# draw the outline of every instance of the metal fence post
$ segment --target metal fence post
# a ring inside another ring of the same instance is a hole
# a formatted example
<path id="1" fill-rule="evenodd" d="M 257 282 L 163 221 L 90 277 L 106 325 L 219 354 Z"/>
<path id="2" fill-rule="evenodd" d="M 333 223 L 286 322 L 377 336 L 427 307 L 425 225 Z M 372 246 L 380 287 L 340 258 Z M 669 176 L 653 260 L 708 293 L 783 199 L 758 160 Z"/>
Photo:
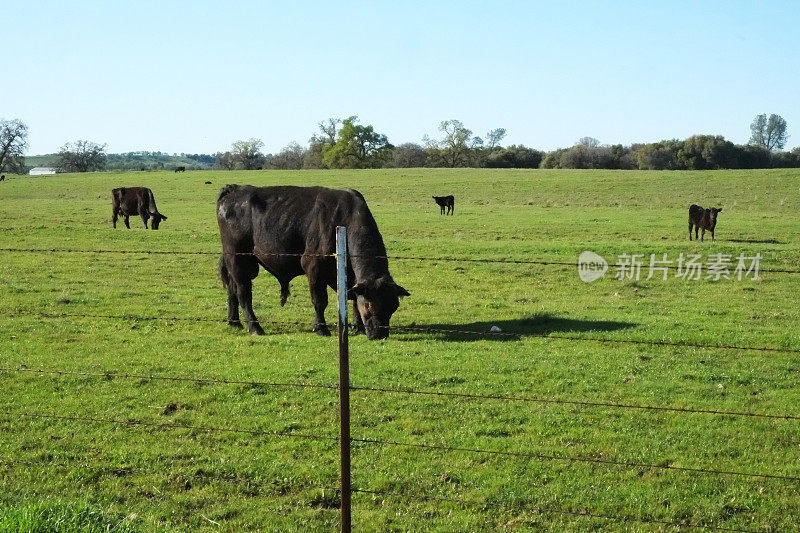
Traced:
<path id="1" fill-rule="evenodd" d="M 337 281 L 338 309 L 339 367 L 340 414 L 340 491 L 341 529 L 342 533 L 351 533 L 351 488 L 350 441 L 349 360 L 348 334 L 347 327 L 347 254 L 346 227 L 336 226 L 336 237 Z"/>

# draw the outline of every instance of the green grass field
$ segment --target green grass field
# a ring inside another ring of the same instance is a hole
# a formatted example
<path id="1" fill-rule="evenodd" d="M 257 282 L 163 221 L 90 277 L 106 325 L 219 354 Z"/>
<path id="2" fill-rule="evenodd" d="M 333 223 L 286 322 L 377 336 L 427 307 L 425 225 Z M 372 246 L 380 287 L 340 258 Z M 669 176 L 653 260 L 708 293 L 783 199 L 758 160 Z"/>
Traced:
<path id="1" fill-rule="evenodd" d="M 683 526 L 761 531 L 800 530 L 800 419 L 369 391 L 378 388 L 800 416 L 799 274 L 762 272 L 757 280 L 645 279 L 616 280 L 614 264 L 620 254 L 656 254 L 676 261 L 680 254 L 762 254 L 760 269 L 800 270 L 800 181 L 795 170 L 686 172 L 553 171 L 411 169 L 371 171 L 125 173 L 16 177 L 0 184 L 0 248 L 213 252 L 208 255 L 133 254 L 0 251 L 0 472 L 0 531 L 332 531 L 338 529 L 337 391 L 327 388 L 269 386 L 273 382 L 335 385 L 338 376 L 336 340 L 310 334 L 313 316 L 305 278 L 295 279 L 287 306 L 280 308 L 278 283 L 264 271 L 254 283 L 255 309 L 268 334 L 259 338 L 226 327 L 225 295 L 215 272 L 219 247 L 214 201 L 224 183 L 319 185 L 356 188 L 366 196 L 391 255 L 507 259 L 575 263 L 582 250 L 596 251 L 612 263 L 604 279 L 584 284 L 573 266 L 400 259 L 389 261 L 394 279 L 410 291 L 391 324 L 442 331 L 397 330 L 384 342 L 351 337 L 353 485 L 353 526 L 356 531 L 661 531 Z M 110 221 L 110 189 L 124 185 L 151 186 L 165 220 L 159 231 L 144 231 L 138 218 L 113 230 Z M 715 242 L 687 241 L 687 210 L 690 203 L 722 207 Z M 773 348 L 762 350 L 572 340 L 567 338 Z M 455 216 L 443 217 L 430 195 L 455 194 Z M 512 335 L 491 336 L 443 330 L 487 332 L 493 324 Z M 146 376 L 199 378 L 193 381 L 169 381 Z M 333 294 L 327 320 L 336 321 Z"/>

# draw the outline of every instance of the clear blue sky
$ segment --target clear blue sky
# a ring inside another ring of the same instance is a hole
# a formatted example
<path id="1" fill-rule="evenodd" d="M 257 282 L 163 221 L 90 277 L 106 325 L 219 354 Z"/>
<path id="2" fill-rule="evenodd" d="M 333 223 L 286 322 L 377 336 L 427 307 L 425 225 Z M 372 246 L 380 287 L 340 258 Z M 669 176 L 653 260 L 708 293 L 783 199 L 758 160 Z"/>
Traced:
<path id="1" fill-rule="evenodd" d="M 23 120 L 30 128 L 28 155 L 55 152 L 66 142 L 82 139 L 108 144 L 109 153 L 140 150 L 205 153 L 227 150 L 236 139 L 262 138 L 267 152 L 275 152 L 293 140 L 305 145 L 323 118 L 357 115 L 395 143 L 420 142 L 425 133 L 436 138 L 438 122 L 455 117 L 480 136 L 499 126 L 509 130 L 504 144 L 521 143 L 541 150 L 570 146 L 583 136 L 595 137 L 603 144 L 648 142 L 700 133 L 723 135 L 735 143 L 746 143 L 754 115 L 773 112 L 786 118 L 790 137 L 787 148 L 800 146 L 800 9 L 798 1 L 602 1 L 372 2 L 146 1 L 124 2 L 0 1 L 0 29 L 4 52 L 0 69 L 0 118 Z"/>

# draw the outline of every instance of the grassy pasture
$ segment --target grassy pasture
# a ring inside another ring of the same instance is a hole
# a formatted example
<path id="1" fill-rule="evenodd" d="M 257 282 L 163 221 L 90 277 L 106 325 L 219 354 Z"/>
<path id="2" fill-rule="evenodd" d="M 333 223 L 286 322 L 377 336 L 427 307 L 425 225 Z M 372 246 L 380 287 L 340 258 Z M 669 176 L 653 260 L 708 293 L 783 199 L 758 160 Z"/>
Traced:
<path id="1" fill-rule="evenodd" d="M 288 304 L 281 309 L 277 282 L 263 271 L 254 284 L 255 310 L 269 334 L 259 338 L 229 329 L 214 255 L 169 255 L 0 252 L 0 368 L 85 372 L 92 375 L 0 371 L 0 530 L 95 531 L 337 530 L 338 448 L 334 440 L 271 436 L 270 432 L 336 437 L 336 390 L 165 380 L 115 375 L 191 376 L 245 381 L 335 384 L 337 341 L 309 334 L 313 315 L 305 279 L 295 279 Z M 367 197 L 391 256 L 499 258 L 573 262 L 587 248 L 614 262 L 619 254 L 701 254 L 762 255 L 761 269 L 800 269 L 800 181 L 795 170 L 683 172 L 543 171 L 414 169 L 370 171 L 121 173 L 14 178 L 0 184 L 0 248 L 219 251 L 213 200 L 224 183 L 320 185 L 357 188 Z M 539 458 L 357 442 L 352 446 L 354 487 L 406 496 L 354 493 L 354 529 L 362 531 L 661 531 L 671 523 L 763 531 L 800 529 L 798 480 L 607 464 L 582 459 L 800 477 L 800 420 L 391 393 L 352 391 L 353 438 L 552 456 Z M 615 280 L 613 265 L 604 278 L 587 285 L 567 266 L 391 260 L 393 277 L 412 293 L 394 317 L 392 324 L 486 332 L 493 324 L 514 335 L 495 337 L 448 332 L 397 331 L 385 342 L 350 338 L 352 386 L 799 415 L 800 274 L 762 273 L 758 280 Z M 115 230 L 110 225 L 110 189 L 123 185 L 151 186 L 165 220 L 159 231 L 144 231 L 138 218 Z M 687 210 L 690 203 L 722 207 L 715 242 L 687 241 Z M 563 337 L 783 348 L 786 352 L 575 341 Z M 455 194 L 455 217 L 440 216 L 433 195 Z M 307 327 L 268 324 L 272 321 L 308 323 Z M 28 313 L 98 316 L 40 317 Z M 333 294 L 327 319 L 336 319 Z"/>

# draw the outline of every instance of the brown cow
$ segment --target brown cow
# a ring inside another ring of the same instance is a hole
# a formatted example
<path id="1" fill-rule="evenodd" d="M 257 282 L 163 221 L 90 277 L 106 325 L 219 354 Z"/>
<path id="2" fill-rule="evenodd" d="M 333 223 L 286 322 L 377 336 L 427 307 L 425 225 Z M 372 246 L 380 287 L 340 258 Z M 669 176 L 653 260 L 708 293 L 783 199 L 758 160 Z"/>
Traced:
<path id="1" fill-rule="evenodd" d="M 147 230 L 148 227 L 148 220 L 152 218 L 152 222 L 151 226 L 153 230 L 158 230 L 161 219 L 166 221 L 167 217 L 160 213 L 157 209 L 153 193 L 149 188 L 141 187 L 124 187 L 113 189 L 111 197 L 112 201 L 112 219 L 113 227 L 116 228 L 116 223 L 119 215 L 123 216 L 125 226 L 130 230 L 129 220 L 129 216 L 140 215 Z"/>
<path id="2" fill-rule="evenodd" d="M 454 195 L 449 195 L 447 196 L 433 196 L 433 200 L 441 207 L 440 214 L 454 214 Z"/>
<path id="3" fill-rule="evenodd" d="M 695 239 L 698 239 L 698 230 L 702 230 L 700 240 L 703 241 L 706 230 L 710 231 L 712 236 L 712 240 L 715 240 L 714 234 L 718 213 L 722 211 L 722 208 L 713 208 L 705 209 L 697 205 L 692 204 L 689 209 L 689 239 L 692 240 L 692 229 L 694 225 Z"/>

